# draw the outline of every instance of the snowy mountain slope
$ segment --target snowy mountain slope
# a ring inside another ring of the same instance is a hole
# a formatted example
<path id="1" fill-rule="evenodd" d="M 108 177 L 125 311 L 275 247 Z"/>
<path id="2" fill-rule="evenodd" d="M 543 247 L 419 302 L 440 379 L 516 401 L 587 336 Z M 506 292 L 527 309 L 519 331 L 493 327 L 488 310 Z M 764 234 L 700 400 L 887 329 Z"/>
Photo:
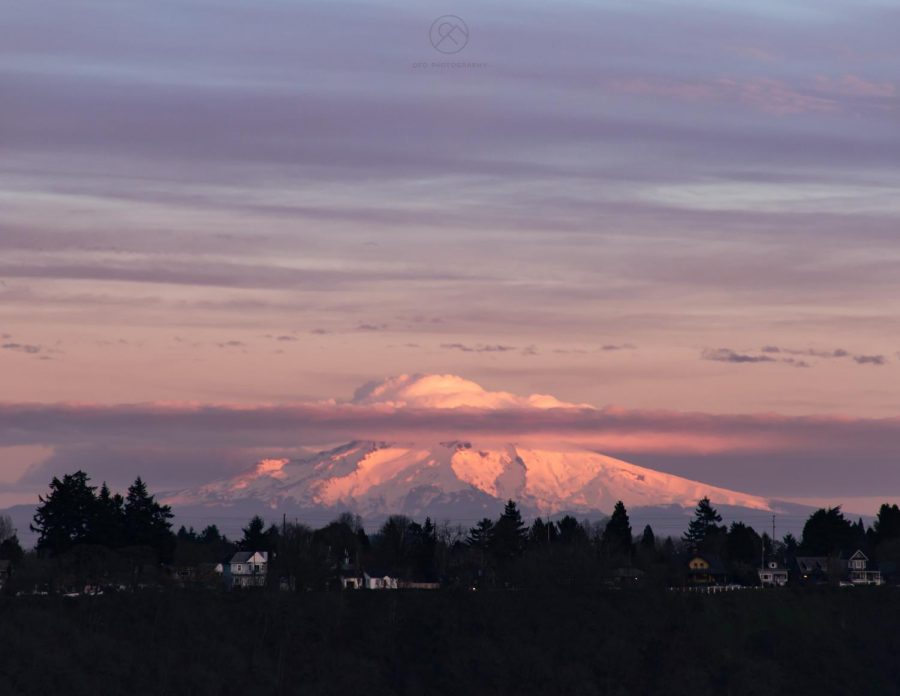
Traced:
<path id="1" fill-rule="evenodd" d="M 609 511 L 618 499 L 630 507 L 669 505 L 692 507 L 706 494 L 714 503 L 760 511 L 772 511 L 772 503 L 767 499 L 696 482 L 567 445 L 479 444 L 466 441 L 434 443 L 397 443 L 357 441 L 304 459 L 264 460 L 240 475 L 168 496 L 166 502 L 176 505 L 226 506 L 249 501 L 274 509 L 284 506 L 349 510 L 368 518 L 395 513 L 424 515 L 436 506 L 444 507 L 455 499 L 459 504 L 515 499 L 527 510 L 543 514 L 565 511 Z"/>

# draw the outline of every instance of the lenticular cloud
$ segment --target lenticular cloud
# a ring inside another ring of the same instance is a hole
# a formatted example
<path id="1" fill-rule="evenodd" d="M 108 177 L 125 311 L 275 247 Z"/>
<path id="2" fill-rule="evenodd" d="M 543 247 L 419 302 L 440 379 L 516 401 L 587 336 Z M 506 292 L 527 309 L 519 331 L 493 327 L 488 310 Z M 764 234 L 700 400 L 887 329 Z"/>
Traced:
<path id="1" fill-rule="evenodd" d="M 509 409 L 593 408 L 589 405 L 563 402 L 550 395 L 534 394 L 525 397 L 506 392 L 488 391 L 478 384 L 455 375 L 423 374 L 412 375 L 405 374 L 367 383 L 354 393 L 353 403 L 359 405 L 384 405 L 399 408 L 427 408 L 442 409 L 465 408 L 498 410 Z"/>

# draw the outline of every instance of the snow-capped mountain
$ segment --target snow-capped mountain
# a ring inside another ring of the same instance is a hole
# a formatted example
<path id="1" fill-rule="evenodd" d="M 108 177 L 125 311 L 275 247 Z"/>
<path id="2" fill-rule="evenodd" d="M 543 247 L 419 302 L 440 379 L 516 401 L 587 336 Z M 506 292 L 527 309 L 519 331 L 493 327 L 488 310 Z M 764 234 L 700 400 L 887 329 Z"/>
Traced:
<path id="1" fill-rule="evenodd" d="M 482 445 L 476 442 L 456 441 L 429 444 L 357 441 L 301 459 L 266 459 L 237 476 L 171 495 L 166 501 L 176 505 L 226 506 L 251 502 L 273 509 L 289 508 L 348 510 L 370 518 L 396 513 L 418 516 L 453 511 L 456 518 L 481 509 L 493 509 L 508 498 L 518 501 L 524 509 L 542 514 L 562 512 L 609 512 L 618 499 L 628 507 L 672 505 L 692 508 L 701 497 L 708 496 L 716 504 L 766 511 L 773 509 L 767 499 L 712 486 L 643 467 L 597 453 L 560 444 L 526 444 Z"/>
<path id="2" fill-rule="evenodd" d="M 200 523 L 229 516 L 234 520 L 251 512 L 280 517 L 282 512 L 310 521 L 325 521 L 346 510 L 373 522 L 392 514 L 404 514 L 420 519 L 429 514 L 433 519 L 463 521 L 497 515 L 506 499 L 516 500 L 527 516 L 569 513 L 591 516 L 609 514 L 617 500 L 622 500 L 637 522 L 651 519 L 679 535 L 685 518 L 705 495 L 728 517 L 742 519 L 757 518 L 786 509 L 787 504 L 679 477 L 606 456 L 585 445 L 548 437 L 486 435 L 482 430 L 476 435 L 456 434 L 454 439 L 419 436 L 360 439 L 307 456 L 262 460 L 238 475 L 168 495 L 165 500 L 181 513 L 182 519 Z M 595 411 L 591 405 L 564 402 L 545 394 L 525 396 L 486 390 L 478 384 L 453 375 L 403 375 L 363 385 L 346 407 L 392 415 L 408 410 L 428 414 L 428 423 L 443 423 L 451 413 L 527 415 L 531 421 L 575 409 Z"/>

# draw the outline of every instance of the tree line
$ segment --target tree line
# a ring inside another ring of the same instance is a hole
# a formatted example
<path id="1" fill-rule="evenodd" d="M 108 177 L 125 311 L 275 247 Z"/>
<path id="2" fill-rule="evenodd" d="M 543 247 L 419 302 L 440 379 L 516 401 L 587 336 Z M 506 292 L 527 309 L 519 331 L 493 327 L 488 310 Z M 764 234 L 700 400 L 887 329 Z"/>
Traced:
<path id="1" fill-rule="evenodd" d="M 250 520 L 239 539 L 231 541 L 212 524 L 199 531 L 184 527 L 172 532 L 172 509 L 156 500 L 140 477 L 123 494 L 113 493 L 105 483 L 95 488 L 83 470 L 51 480 L 49 493 L 40 497 L 32 528 L 39 536 L 29 572 L 17 573 L 24 584 L 55 572 L 60 584 L 103 583 L 115 574 L 131 583 L 160 581 L 166 568 L 211 567 L 239 549 L 270 552 L 270 578 L 273 584 L 286 580 L 296 589 L 325 589 L 339 585 L 341 575 L 366 573 L 454 587 L 485 588 L 556 586 L 598 586 L 619 581 L 670 587 L 684 582 L 688 557 L 694 553 L 718 558 L 734 583 L 758 584 L 757 570 L 765 559 L 789 565 L 797 555 L 832 556 L 862 548 L 870 558 L 900 567 L 900 507 L 883 504 L 870 528 L 846 518 L 839 507 L 816 510 L 805 523 L 800 540 L 789 534 L 777 541 L 739 521 L 726 525 L 707 497 L 700 500 L 683 536 L 658 538 L 649 524 L 636 535 L 623 502 L 617 502 L 609 518 L 599 522 L 580 520 L 568 514 L 555 521 L 540 516 L 527 525 L 515 501 L 508 501 L 498 518 L 482 518 L 470 528 L 426 519 L 421 523 L 402 515 L 392 515 L 373 533 L 367 533 L 360 518 L 346 512 L 317 530 L 295 521 L 269 525 L 259 516 Z M 0 557 L 28 567 L 28 559 L 0 517 Z"/>

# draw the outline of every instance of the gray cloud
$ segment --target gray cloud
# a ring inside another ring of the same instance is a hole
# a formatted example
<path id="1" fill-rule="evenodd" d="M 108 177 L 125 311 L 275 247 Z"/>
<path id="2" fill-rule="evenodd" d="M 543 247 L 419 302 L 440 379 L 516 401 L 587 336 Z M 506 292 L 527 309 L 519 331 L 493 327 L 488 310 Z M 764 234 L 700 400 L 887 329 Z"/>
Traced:
<path id="1" fill-rule="evenodd" d="M 725 348 L 720 348 L 716 349 L 705 349 L 701 355 L 702 359 L 712 361 L 735 363 L 754 363 L 775 362 L 774 359 L 766 355 L 754 355 L 739 353 L 731 349 Z"/>
<path id="2" fill-rule="evenodd" d="M 858 364 L 864 365 L 864 364 L 880 366 L 884 365 L 888 362 L 884 355 L 853 355 L 853 360 Z"/>
<path id="3" fill-rule="evenodd" d="M 882 355 L 874 355 L 854 354 L 842 348 L 830 350 L 784 348 L 772 345 L 768 345 L 761 348 L 761 352 L 767 354 L 777 354 L 781 353 L 796 356 L 806 356 L 825 359 L 850 357 L 858 364 L 884 365 L 888 362 L 886 357 Z M 807 363 L 801 360 L 781 359 L 781 362 L 792 363 L 798 366 L 809 367 Z"/>
<path id="4" fill-rule="evenodd" d="M 42 351 L 42 347 L 38 345 L 14 343 L 7 343 L 0 345 L 0 349 L 15 351 L 31 354 L 36 354 Z"/>
<path id="5" fill-rule="evenodd" d="M 468 345 L 460 343 L 443 343 L 440 347 L 447 350 L 455 350 L 463 352 L 476 353 L 502 353 L 511 352 L 517 350 L 515 346 L 496 344 L 492 345 L 486 344 Z"/>

